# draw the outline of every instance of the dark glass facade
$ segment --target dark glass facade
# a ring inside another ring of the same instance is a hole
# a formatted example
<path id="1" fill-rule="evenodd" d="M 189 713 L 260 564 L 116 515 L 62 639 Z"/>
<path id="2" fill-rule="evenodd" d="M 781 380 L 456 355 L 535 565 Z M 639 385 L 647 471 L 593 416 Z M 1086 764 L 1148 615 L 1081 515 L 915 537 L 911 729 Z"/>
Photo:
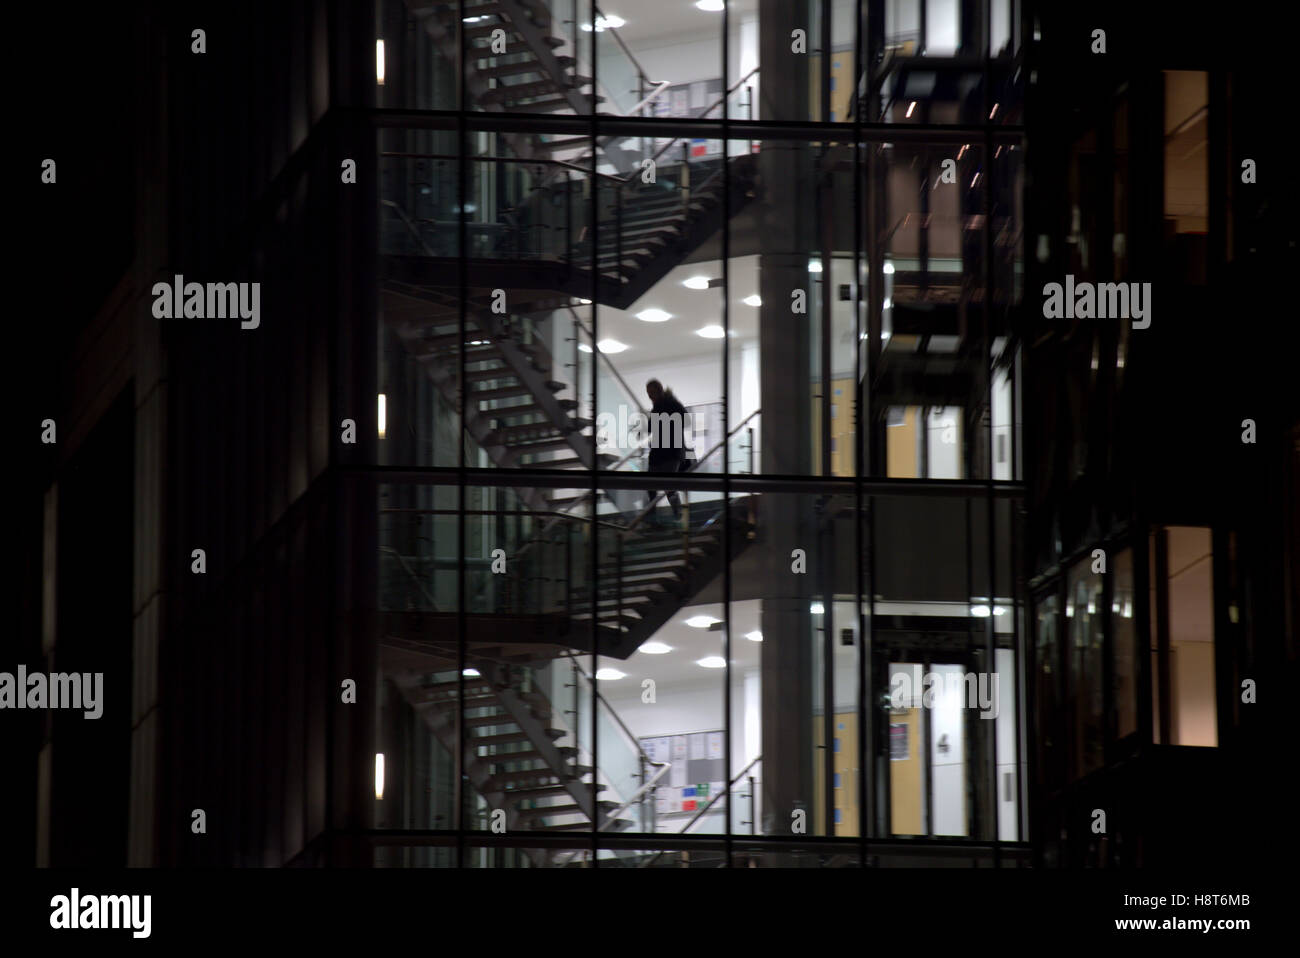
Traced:
<path id="1" fill-rule="evenodd" d="M 1223 346 L 1222 316 L 1268 313 L 1264 280 L 1294 263 L 1294 208 L 1240 183 L 1241 159 L 1281 162 L 1256 101 L 1268 87 L 1260 75 L 1139 17 L 1102 16 L 1112 53 L 1098 61 L 1086 13 L 1014 0 L 761 0 L 596 7 L 588 0 L 378 1 L 201 7 L 208 51 L 194 53 L 191 19 L 163 10 L 133 13 L 143 56 L 133 61 L 131 266 L 58 356 L 23 408 L 60 426 L 29 484 L 21 654 L 54 670 L 99 657 L 119 708 L 91 742 L 79 725 L 23 718 L 35 863 L 483 868 L 624 867 L 1128 866 L 1183 862 L 1195 814 L 1178 795 L 1202 787 L 1241 821 L 1254 806 L 1224 786 L 1275 742 L 1275 705 L 1244 705 L 1241 683 L 1294 674 L 1296 581 L 1295 396 L 1284 388 L 1290 329 L 1250 368 L 1240 336 Z M 153 288 L 180 275 L 199 283 L 260 283 L 260 322 L 157 316 Z M 1057 318 L 1044 299 L 1068 274 L 1071 284 L 1137 283 L 1150 317 Z M 82 853 L 75 840 L 92 776 L 65 749 L 120 771 L 101 840 Z M 118 577 L 102 577 L 84 560 L 86 516 L 116 547 Z M 105 601 L 102 647 L 87 644 L 82 590 Z"/>

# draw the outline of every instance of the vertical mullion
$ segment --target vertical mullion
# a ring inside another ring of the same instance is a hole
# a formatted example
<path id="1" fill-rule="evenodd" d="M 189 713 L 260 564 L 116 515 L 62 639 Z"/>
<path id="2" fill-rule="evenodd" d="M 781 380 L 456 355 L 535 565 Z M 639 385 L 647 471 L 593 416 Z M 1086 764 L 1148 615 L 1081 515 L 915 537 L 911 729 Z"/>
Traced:
<path id="1" fill-rule="evenodd" d="M 596 431 L 593 425 L 590 445 L 592 494 L 590 500 L 589 534 L 591 583 L 592 643 L 590 682 L 591 688 L 591 863 L 593 868 L 599 867 L 599 759 L 598 718 L 599 702 L 597 678 L 599 646 L 599 560 L 600 540 L 598 520 L 599 482 Z M 591 237 L 590 267 L 591 275 L 591 327 L 592 331 L 591 392 L 592 422 L 596 421 L 598 410 L 598 370 L 599 356 L 598 303 L 600 284 L 599 261 L 599 194 L 597 142 L 598 134 L 596 110 L 598 49 L 595 25 L 596 9 L 594 1 L 589 4 L 590 21 L 591 67 L 590 133 L 591 139 L 590 205 Z M 615 628 L 621 630 L 621 609 L 616 609 Z M 616 258 L 621 254 L 616 248 Z"/>
<path id="2" fill-rule="evenodd" d="M 724 838 L 726 867 L 733 868 L 732 809 L 732 706 L 731 603 L 732 599 L 731 562 L 732 557 L 731 540 L 730 466 L 728 451 L 730 394 L 729 389 L 729 302 L 730 298 L 729 275 L 731 216 L 731 180 L 729 154 L 730 107 L 728 94 L 729 78 L 729 1 L 724 4 L 722 26 L 722 162 L 723 228 L 722 232 L 723 352 L 722 454 L 723 462 L 723 539 L 724 571 L 723 583 L 724 701 L 724 784 L 726 808 Z"/>
<path id="3" fill-rule="evenodd" d="M 457 165 L 458 221 L 458 419 L 458 506 L 457 529 L 458 553 L 457 590 L 457 707 L 455 723 L 457 747 L 454 764 L 455 831 L 457 840 L 457 868 L 465 868 L 465 773 L 464 672 L 466 667 L 467 623 L 466 607 L 467 581 L 465 560 L 466 540 L 467 471 L 466 452 L 466 358 L 465 347 L 467 324 L 468 269 L 467 256 L 468 147 L 466 67 L 465 0 L 458 0 L 458 38 L 457 69 L 458 110 Z"/>
<path id="4" fill-rule="evenodd" d="M 854 54 L 851 98 L 853 122 L 853 228 L 854 320 L 853 327 L 854 361 L 854 436 L 855 572 L 854 593 L 857 624 L 857 779 L 859 850 L 859 868 L 866 868 L 868 807 L 867 742 L 868 738 L 866 665 L 868 648 L 863 611 L 863 483 L 864 461 L 862 442 L 864 437 L 862 407 L 861 289 L 862 281 L 861 254 L 861 195 L 860 180 L 862 173 L 861 114 L 863 107 L 859 94 L 862 65 L 862 0 L 854 3 L 855 23 Z"/>

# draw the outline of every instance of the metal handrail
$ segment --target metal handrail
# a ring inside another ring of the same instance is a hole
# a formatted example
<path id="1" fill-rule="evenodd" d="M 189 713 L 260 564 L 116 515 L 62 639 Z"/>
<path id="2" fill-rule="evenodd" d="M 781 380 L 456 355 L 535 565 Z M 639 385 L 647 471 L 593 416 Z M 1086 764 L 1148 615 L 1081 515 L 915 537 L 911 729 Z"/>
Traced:
<path id="1" fill-rule="evenodd" d="M 587 336 L 591 343 L 593 354 L 598 354 L 603 358 L 609 370 L 613 374 L 628 396 L 636 405 L 639 411 L 644 415 L 648 415 L 647 411 L 641 404 L 635 393 L 628 385 L 606 354 L 598 349 L 592 332 L 583 322 L 571 304 L 566 304 L 574 322 Z"/>
<path id="2" fill-rule="evenodd" d="M 595 830 L 600 831 L 606 829 L 616 820 L 618 815 L 634 804 L 638 802 L 646 792 L 655 788 L 660 780 L 671 768 L 671 762 L 656 762 L 650 759 L 649 764 L 657 767 L 658 771 L 634 793 L 632 797 L 608 814 L 604 823 Z"/>
<path id="3" fill-rule="evenodd" d="M 721 97 L 704 110 L 697 119 L 704 118 L 725 101 L 735 91 L 755 74 L 759 72 L 759 68 L 755 67 L 748 73 L 724 92 Z M 681 136 L 668 141 L 655 155 L 652 159 L 657 161 L 659 157 L 676 143 L 689 137 Z M 636 170 L 623 180 L 626 184 L 640 174 Z"/>
<path id="4" fill-rule="evenodd" d="M 607 26 L 605 30 L 612 35 L 617 44 L 635 68 L 639 78 L 646 82 L 654 82 L 648 80 L 648 76 L 642 66 L 618 34 L 616 29 Z M 603 12 L 593 4 L 593 18 L 604 18 Z M 625 115 L 631 115 L 648 101 L 644 100 Z M 662 81 L 664 86 L 668 85 L 668 81 Z"/>
<path id="5" fill-rule="evenodd" d="M 571 651 L 564 651 L 560 656 L 572 659 L 575 671 L 585 679 L 592 688 L 595 698 L 600 702 L 604 704 L 619 726 L 634 744 L 638 752 L 644 761 L 653 765 L 660 765 L 651 759 L 637 739 L 597 689 L 591 679 L 581 668 L 577 661 L 577 656 Z"/>
<path id="6" fill-rule="evenodd" d="M 711 809 L 716 802 L 723 797 L 738 780 L 746 775 L 751 768 L 762 760 L 761 754 L 755 758 L 730 780 L 728 787 L 711 798 L 681 830 L 678 834 L 684 834 Z M 666 850 L 661 850 L 637 867 L 647 867 L 655 862 L 664 854 Z"/>
<path id="7" fill-rule="evenodd" d="M 552 166 L 590 175 L 594 171 L 589 167 L 548 158 L 495 157 L 481 156 L 468 156 L 464 158 L 470 162 L 488 162 Z M 453 154 L 445 154 L 399 151 L 386 151 L 380 153 L 381 158 L 405 158 L 451 160 L 459 160 L 460 156 Z M 595 171 L 595 176 L 624 183 L 624 178 L 611 174 Z"/>

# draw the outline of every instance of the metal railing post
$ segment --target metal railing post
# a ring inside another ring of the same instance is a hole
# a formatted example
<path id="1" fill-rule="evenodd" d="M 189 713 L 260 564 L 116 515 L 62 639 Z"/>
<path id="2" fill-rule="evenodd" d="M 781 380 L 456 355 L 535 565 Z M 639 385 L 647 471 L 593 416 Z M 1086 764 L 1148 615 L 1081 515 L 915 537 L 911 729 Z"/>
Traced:
<path id="1" fill-rule="evenodd" d="M 623 208 L 622 204 L 623 196 L 622 184 L 615 187 L 616 236 L 615 253 L 617 267 L 616 272 L 620 293 L 622 288 L 623 270 L 623 229 L 622 216 Z"/>

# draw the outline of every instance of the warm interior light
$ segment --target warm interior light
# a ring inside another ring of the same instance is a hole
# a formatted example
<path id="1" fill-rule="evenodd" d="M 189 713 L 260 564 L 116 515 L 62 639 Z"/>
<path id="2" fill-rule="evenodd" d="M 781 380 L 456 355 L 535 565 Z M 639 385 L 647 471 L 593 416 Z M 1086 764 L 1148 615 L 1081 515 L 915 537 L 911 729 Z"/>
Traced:
<path id="1" fill-rule="evenodd" d="M 671 652 L 673 648 L 662 642 L 656 641 L 650 641 L 643 644 L 639 650 L 644 653 L 653 655 L 664 654 Z"/>
<path id="2" fill-rule="evenodd" d="M 626 674 L 613 668 L 600 668 L 596 673 L 597 680 L 602 681 L 612 681 L 624 678 Z"/>
<path id="3" fill-rule="evenodd" d="M 376 41 L 376 76 L 378 85 L 383 85 L 385 81 L 385 62 L 384 41 L 380 39 Z"/>
<path id="4" fill-rule="evenodd" d="M 671 318 L 672 314 L 666 312 L 658 308 L 648 308 L 636 314 L 636 318 L 646 322 L 656 323 L 665 321 Z"/>
<path id="5" fill-rule="evenodd" d="M 760 630 L 755 630 L 745 634 L 745 638 L 754 642 L 763 642 L 763 637 Z"/>
<path id="6" fill-rule="evenodd" d="M 722 326 L 716 325 L 710 325 L 697 330 L 696 334 L 704 338 L 715 339 L 720 339 L 725 336 L 725 332 Z"/>
<path id="7" fill-rule="evenodd" d="M 706 290 L 709 286 L 709 278 L 704 276 L 694 276 L 683 281 L 682 285 L 693 290 Z"/>
<path id="8" fill-rule="evenodd" d="M 700 614 L 684 620 L 686 625 L 695 628 L 707 628 L 716 623 L 720 622 L 721 620 L 709 615 Z"/>
<path id="9" fill-rule="evenodd" d="M 702 667 L 711 669 L 724 668 L 726 664 L 725 660 L 719 656 L 710 656 L 698 660 L 697 664 Z"/>
<path id="10" fill-rule="evenodd" d="M 385 438 L 386 430 L 386 394 L 378 394 L 377 418 L 378 424 L 378 437 L 381 439 Z"/>
<path id="11" fill-rule="evenodd" d="M 748 305 L 754 307 L 758 307 L 762 305 L 761 297 L 757 294 L 752 294 L 744 299 L 743 302 Z"/>
<path id="12" fill-rule="evenodd" d="M 383 753 L 376 753 L 375 760 L 375 798 L 382 801 L 384 789 L 384 757 Z"/>

